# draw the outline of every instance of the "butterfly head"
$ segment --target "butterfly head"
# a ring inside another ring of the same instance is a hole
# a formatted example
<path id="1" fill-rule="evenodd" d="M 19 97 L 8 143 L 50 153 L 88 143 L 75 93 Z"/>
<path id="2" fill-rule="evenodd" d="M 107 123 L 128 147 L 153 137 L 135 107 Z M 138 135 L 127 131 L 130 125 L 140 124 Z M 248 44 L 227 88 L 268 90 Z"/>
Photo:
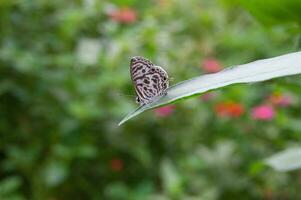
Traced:
<path id="1" fill-rule="evenodd" d="M 130 61 L 131 63 L 132 64 L 138 61 L 142 60 L 142 57 L 138 56 L 133 56 L 135 57 L 132 57 Z"/>

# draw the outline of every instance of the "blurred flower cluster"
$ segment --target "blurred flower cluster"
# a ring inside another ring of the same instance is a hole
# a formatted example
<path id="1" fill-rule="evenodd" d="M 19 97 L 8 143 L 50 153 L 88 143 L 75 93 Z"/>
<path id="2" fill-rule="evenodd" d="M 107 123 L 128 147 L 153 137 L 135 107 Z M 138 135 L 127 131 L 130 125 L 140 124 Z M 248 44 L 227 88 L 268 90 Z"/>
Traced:
<path id="1" fill-rule="evenodd" d="M 137 19 L 137 15 L 135 10 L 128 8 L 121 8 L 117 9 L 113 9 L 108 12 L 108 16 L 114 21 L 121 23 L 128 24 L 134 23 Z"/>
<path id="2" fill-rule="evenodd" d="M 244 108 L 242 104 L 231 102 L 227 102 L 223 103 L 220 103 L 215 105 L 215 111 L 219 117 L 240 117 L 244 112 Z"/>

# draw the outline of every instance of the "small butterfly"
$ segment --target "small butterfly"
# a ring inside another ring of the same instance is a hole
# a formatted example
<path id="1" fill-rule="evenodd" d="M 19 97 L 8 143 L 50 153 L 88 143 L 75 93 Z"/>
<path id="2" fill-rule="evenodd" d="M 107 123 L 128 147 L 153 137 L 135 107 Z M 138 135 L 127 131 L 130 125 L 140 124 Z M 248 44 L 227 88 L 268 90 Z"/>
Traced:
<path id="1" fill-rule="evenodd" d="M 141 105 L 148 104 L 154 100 L 154 98 L 161 96 L 166 95 L 166 90 L 169 86 L 169 80 L 167 72 L 163 68 L 159 66 L 155 66 L 152 62 L 145 58 L 138 56 L 134 56 L 136 57 L 131 58 L 130 65 L 130 70 L 132 81 L 134 85 L 135 91 L 137 96 L 135 101 Z"/>

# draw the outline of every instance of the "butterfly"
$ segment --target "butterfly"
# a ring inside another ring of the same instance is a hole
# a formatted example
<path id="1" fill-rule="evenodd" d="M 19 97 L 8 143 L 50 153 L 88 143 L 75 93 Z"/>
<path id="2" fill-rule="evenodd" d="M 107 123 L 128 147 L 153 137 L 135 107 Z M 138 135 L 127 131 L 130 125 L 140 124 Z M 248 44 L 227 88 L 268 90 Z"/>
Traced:
<path id="1" fill-rule="evenodd" d="M 131 77 L 135 90 L 137 96 L 135 101 L 141 105 L 145 105 L 153 101 L 157 97 L 159 97 L 167 94 L 166 90 L 169 86 L 169 80 L 167 72 L 163 68 L 159 66 L 155 66 L 152 62 L 145 58 L 138 56 L 134 56 L 136 57 L 131 58 L 130 65 L 130 69 Z"/>

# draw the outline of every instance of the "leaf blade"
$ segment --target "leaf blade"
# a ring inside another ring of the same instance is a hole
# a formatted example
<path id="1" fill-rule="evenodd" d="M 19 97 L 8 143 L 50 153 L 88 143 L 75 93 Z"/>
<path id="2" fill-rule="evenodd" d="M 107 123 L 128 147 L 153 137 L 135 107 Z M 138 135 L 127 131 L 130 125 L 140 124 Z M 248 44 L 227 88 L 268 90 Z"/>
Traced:
<path id="1" fill-rule="evenodd" d="M 158 107 L 175 101 L 180 99 L 202 93 L 210 90 L 220 88 L 229 85 L 239 83 L 250 83 L 262 81 L 285 76 L 297 74 L 301 73 L 301 51 L 271 58 L 260 60 L 255 61 L 250 63 L 226 68 L 226 69 L 217 73 L 213 74 L 207 74 L 196 77 L 179 83 L 174 85 L 167 89 L 167 95 L 161 97 L 146 105 L 141 106 L 134 111 L 129 114 L 118 124 L 119 126 L 135 116 L 143 112 L 152 108 Z"/>
<path id="2" fill-rule="evenodd" d="M 293 148 L 290 148 L 276 154 L 270 157 L 265 160 L 265 164 L 269 165 L 269 166 L 278 171 L 280 171 L 284 172 L 299 169 L 301 168 L 301 147 L 297 147 Z"/>

